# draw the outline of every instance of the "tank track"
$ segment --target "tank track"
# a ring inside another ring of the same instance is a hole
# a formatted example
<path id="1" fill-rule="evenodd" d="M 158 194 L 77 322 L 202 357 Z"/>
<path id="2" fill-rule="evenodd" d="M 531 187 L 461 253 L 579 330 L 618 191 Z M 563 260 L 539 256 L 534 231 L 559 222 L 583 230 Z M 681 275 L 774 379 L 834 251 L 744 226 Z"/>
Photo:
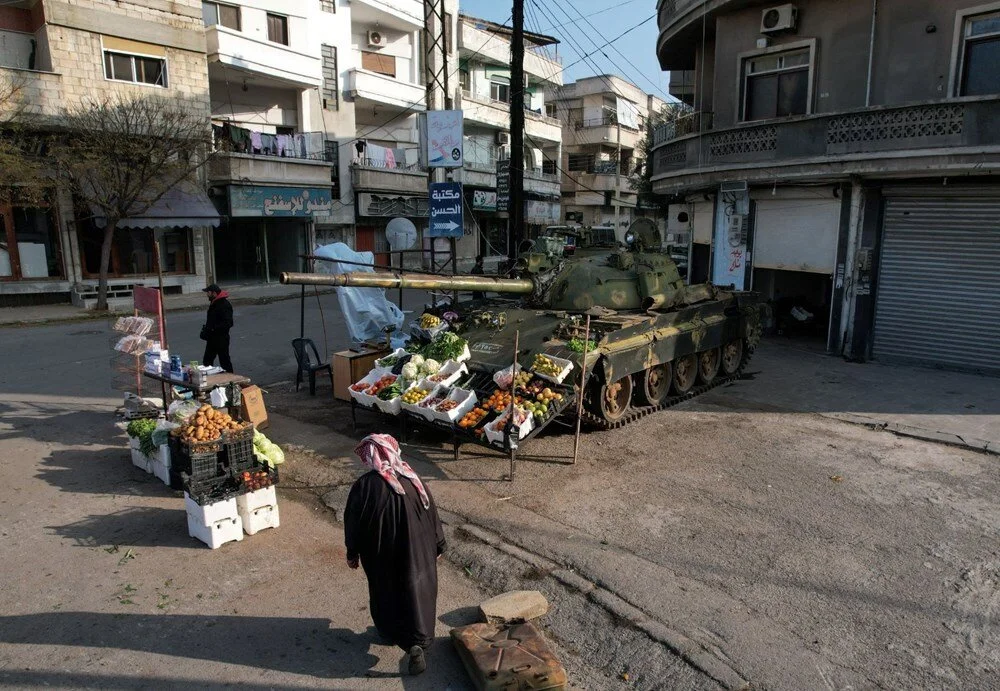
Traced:
<path id="1" fill-rule="evenodd" d="M 610 422 L 588 411 L 584 407 L 580 416 L 581 420 L 590 426 L 602 430 L 611 430 L 618 429 L 646 416 L 677 405 L 703 394 L 713 389 L 728 383 L 740 380 L 756 348 L 745 343 L 739 368 L 731 375 L 717 378 L 710 383 L 695 387 L 683 395 L 673 396 L 656 406 L 634 406 L 620 419 L 614 422 Z"/>

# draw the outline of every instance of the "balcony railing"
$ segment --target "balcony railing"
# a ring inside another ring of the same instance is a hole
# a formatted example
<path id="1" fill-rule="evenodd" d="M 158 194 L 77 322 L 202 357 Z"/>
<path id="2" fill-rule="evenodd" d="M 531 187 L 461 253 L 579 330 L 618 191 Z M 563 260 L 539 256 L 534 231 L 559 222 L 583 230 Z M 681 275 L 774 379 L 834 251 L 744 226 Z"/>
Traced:
<path id="1" fill-rule="evenodd" d="M 680 129 L 675 122 L 658 128 L 654 135 L 653 176 L 660 175 L 698 166 L 720 166 L 767 162 L 777 165 L 793 165 L 808 161 L 869 154 L 869 158 L 885 158 L 884 152 L 918 152 L 922 150 L 949 150 L 1000 145 L 1000 134 L 980 123 L 1000 120 L 1000 97 L 954 99 L 902 106 L 877 107 L 851 111 L 748 123 L 723 129 L 710 130 L 711 114 L 698 114 L 693 126 Z"/>
<path id="2" fill-rule="evenodd" d="M 658 126 L 654 131 L 654 146 L 661 144 L 674 139 L 698 132 L 702 132 L 712 129 L 714 114 L 708 111 L 699 111 L 684 115 Z"/>
<path id="3" fill-rule="evenodd" d="M 214 149 L 218 152 L 333 162 L 337 160 L 337 149 L 336 142 L 328 142 L 324 132 L 315 132 L 275 135 L 225 123 L 221 125 L 213 125 L 213 135 Z"/>
<path id="4" fill-rule="evenodd" d="M 427 170 L 418 163 L 407 164 L 405 158 L 393 159 L 368 157 L 356 157 L 351 161 L 351 166 L 389 171 L 394 170 L 412 172 L 426 171 Z"/>
<path id="5" fill-rule="evenodd" d="M 618 119 L 616 115 L 610 114 L 606 114 L 599 118 L 579 120 L 572 121 L 571 125 L 574 129 L 579 130 L 591 128 L 608 127 L 616 127 L 618 124 Z M 639 132 L 638 128 L 623 124 L 621 124 L 622 129 L 634 132 Z"/>

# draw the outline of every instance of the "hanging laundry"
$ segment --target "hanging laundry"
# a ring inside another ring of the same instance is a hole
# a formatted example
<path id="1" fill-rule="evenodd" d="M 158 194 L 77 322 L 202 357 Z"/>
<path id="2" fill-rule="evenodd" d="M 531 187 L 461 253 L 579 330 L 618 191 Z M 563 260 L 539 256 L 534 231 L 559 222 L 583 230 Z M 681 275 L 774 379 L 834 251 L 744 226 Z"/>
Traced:
<path id="1" fill-rule="evenodd" d="M 396 162 L 395 153 L 393 149 L 389 148 L 385 150 L 386 169 L 394 169 L 397 167 Z"/>
<path id="2" fill-rule="evenodd" d="M 276 156 L 278 151 L 277 146 L 277 139 L 276 135 L 265 133 L 261 133 L 262 150 L 262 154 Z"/>
<path id="3" fill-rule="evenodd" d="M 263 146 L 261 133 L 257 131 L 251 131 L 250 135 L 251 145 L 255 153 L 262 153 Z"/>

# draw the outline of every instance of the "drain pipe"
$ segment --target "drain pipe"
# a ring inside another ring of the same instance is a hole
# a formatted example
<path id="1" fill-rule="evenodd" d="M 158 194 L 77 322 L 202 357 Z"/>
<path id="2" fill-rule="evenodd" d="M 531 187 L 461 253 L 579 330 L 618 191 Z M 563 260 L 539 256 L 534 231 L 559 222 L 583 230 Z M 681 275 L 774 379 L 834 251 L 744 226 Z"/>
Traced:
<path id="1" fill-rule="evenodd" d="M 872 18 L 870 34 L 870 40 L 867 77 L 865 107 L 871 107 L 871 98 L 873 75 L 874 54 L 876 31 L 876 24 L 878 4 L 878 0 L 873 0 L 872 11 Z"/>

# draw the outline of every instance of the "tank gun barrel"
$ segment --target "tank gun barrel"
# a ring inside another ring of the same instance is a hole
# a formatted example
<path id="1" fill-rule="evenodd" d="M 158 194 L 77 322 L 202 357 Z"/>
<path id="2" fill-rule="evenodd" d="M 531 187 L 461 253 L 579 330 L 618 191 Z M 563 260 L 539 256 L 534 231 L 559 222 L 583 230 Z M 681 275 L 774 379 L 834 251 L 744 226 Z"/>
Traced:
<path id="1" fill-rule="evenodd" d="M 369 287 L 389 289 L 496 292 L 528 295 L 533 293 L 535 288 L 533 281 L 529 279 L 511 279 L 479 275 L 435 276 L 417 273 L 353 272 L 338 274 L 293 273 L 281 273 L 280 280 L 282 284 L 311 285 L 320 285 L 340 287 Z"/>

